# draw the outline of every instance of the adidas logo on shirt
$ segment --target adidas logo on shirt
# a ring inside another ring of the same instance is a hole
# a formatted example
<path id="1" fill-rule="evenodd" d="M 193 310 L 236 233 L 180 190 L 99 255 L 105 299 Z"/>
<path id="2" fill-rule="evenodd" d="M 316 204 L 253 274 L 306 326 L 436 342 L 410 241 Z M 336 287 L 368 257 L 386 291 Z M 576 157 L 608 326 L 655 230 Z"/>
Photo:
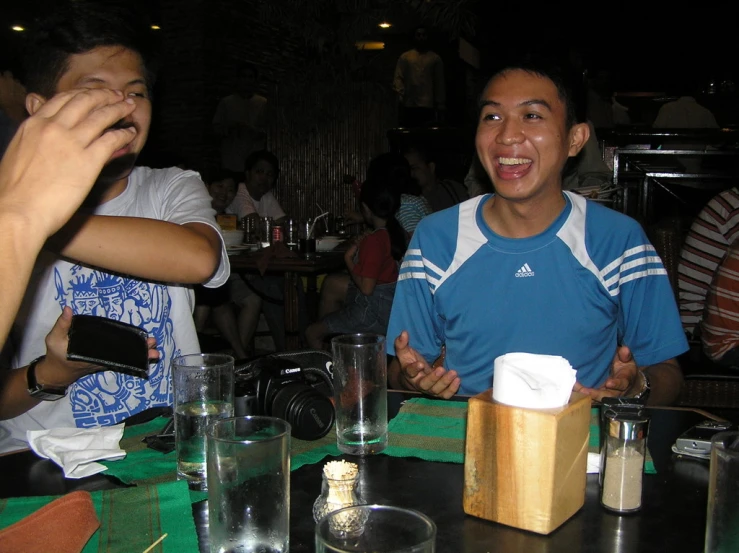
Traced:
<path id="1" fill-rule="evenodd" d="M 531 277 L 535 275 L 535 273 L 526 262 L 517 272 L 516 270 L 515 276 L 516 278 Z"/>

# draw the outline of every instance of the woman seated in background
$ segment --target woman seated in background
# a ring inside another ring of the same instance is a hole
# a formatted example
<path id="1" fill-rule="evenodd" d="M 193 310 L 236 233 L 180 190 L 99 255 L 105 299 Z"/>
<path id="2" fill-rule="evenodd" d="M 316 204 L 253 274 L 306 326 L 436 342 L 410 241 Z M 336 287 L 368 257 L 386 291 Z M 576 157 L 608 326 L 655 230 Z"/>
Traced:
<path id="1" fill-rule="evenodd" d="M 314 349 L 323 349 L 324 339 L 330 335 L 363 332 L 386 334 L 398 273 L 399 263 L 405 252 L 407 245 L 405 232 L 395 217 L 399 198 L 387 181 L 367 179 L 362 187 L 360 198 L 362 214 L 365 222 L 370 229 L 355 240 L 345 253 L 344 260 L 349 273 L 348 287 L 343 307 L 334 312 L 325 314 L 320 321 L 309 326 L 306 331 L 306 338 L 310 347 Z"/>
<path id="2" fill-rule="evenodd" d="M 209 317 L 220 334 L 229 344 L 236 358 L 247 358 L 255 328 L 250 314 L 254 311 L 258 313 L 261 306 L 261 299 L 255 294 L 246 298 L 237 322 L 231 295 L 231 284 L 229 282 L 217 288 L 206 288 L 200 285 L 195 287 L 196 306 L 194 312 L 194 319 L 197 332 L 202 334 Z M 226 171 L 220 171 L 206 179 L 206 185 L 212 200 L 212 206 L 216 211 L 218 223 L 224 226 L 222 222 L 224 217 L 228 217 L 226 209 L 236 197 L 237 189 L 237 177 Z"/>
<path id="3" fill-rule="evenodd" d="M 404 156 L 396 153 L 383 153 L 372 159 L 369 164 L 366 177 L 366 181 L 382 182 L 387 184 L 391 191 L 399 196 L 398 212 L 394 215 L 406 233 L 406 238 L 409 242 L 419 221 L 424 217 L 432 213 L 432 209 L 427 200 L 423 197 L 420 185 L 412 175 L 410 164 Z M 362 214 L 354 212 L 347 214 L 347 219 L 351 222 L 363 222 Z"/>
<path id="4" fill-rule="evenodd" d="M 417 181 L 412 177 L 410 164 L 404 156 L 394 153 L 383 153 L 371 160 L 368 167 L 366 182 L 382 183 L 395 195 L 398 208 L 395 214 L 395 218 L 404 230 L 406 241 L 408 243 L 419 221 L 424 217 L 432 212 L 431 206 L 426 199 L 421 196 L 421 188 Z M 331 313 L 339 310 L 344 304 L 350 280 L 349 274 L 345 272 L 330 273 L 323 281 L 318 315 L 320 319 Z M 345 216 L 349 222 L 365 222 L 361 213 L 349 213 Z"/>

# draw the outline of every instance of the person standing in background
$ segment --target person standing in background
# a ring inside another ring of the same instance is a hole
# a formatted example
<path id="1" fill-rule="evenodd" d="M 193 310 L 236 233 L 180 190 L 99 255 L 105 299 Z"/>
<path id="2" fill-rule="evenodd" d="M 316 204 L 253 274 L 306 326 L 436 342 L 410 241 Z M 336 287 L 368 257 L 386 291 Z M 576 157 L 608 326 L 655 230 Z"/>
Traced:
<path id="1" fill-rule="evenodd" d="M 399 58 L 396 65 L 393 87 L 399 97 L 400 104 L 399 119 L 399 125 L 408 127 L 423 126 L 438 120 L 445 109 L 445 83 L 443 63 L 439 55 L 428 49 L 428 31 L 426 27 L 420 26 L 414 30 L 414 48 L 403 53 Z"/>
<path id="2" fill-rule="evenodd" d="M 221 138 L 221 168 L 225 170 L 243 173 L 245 169 L 245 160 L 254 151 L 263 150 L 266 146 L 266 133 L 262 126 L 267 99 L 256 93 L 258 81 L 258 71 L 254 66 L 248 65 L 244 69 L 239 79 L 237 91 L 221 100 L 218 106 L 212 123 L 214 132 Z"/>

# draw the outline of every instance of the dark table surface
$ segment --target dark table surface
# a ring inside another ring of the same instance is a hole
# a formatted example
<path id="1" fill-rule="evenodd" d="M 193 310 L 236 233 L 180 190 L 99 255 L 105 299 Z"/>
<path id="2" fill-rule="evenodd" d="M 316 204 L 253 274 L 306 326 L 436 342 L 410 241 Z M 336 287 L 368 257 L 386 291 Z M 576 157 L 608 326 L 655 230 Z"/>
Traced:
<path id="1" fill-rule="evenodd" d="M 359 463 L 361 476 L 360 493 L 367 502 L 391 504 L 421 510 L 437 523 L 437 553 L 484 553 L 505 552 L 548 553 L 606 552 L 623 553 L 676 551 L 697 553 L 703 551 L 709 466 L 707 461 L 686 459 L 672 454 L 670 447 L 680 433 L 706 418 L 705 414 L 691 410 L 651 409 L 649 445 L 658 473 L 644 477 L 643 509 L 636 514 L 619 516 L 604 510 L 599 504 L 599 489 L 597 475 L 588 475 L 585 506 L 550 536 L 541 536 L 465 515 L 462 508 L 463 465 L 430 462 L 409 458 L 398 458 L 381 455 L 364 458 L 341 457 Z M 59 468 L 50 461 L 38 459 L 30 450 L 0 457 L 0 497 L 62 494 L 79 489 L 92 491 L 120 486 L 113 479 L 100 475 L 80 480 L 65 480 Z M 313 552 L 313 533 L 312 504 L 320 492 L 322 463 L 304 466 L 291 473 L 291 553 Z M 192 505 L 202 551 L 207 551 L 207 501 Z M 389 410 L 395 412 L 405 395 L 391 392 Z"/>
<path id="2" fill-rule="evenodd" d="M 266 269 L 266 273 L 280 273 L 291 272 L 306 275 L 316 275 L 344 268 L 344 255 L 342 251 L 328 251 L 326 252 L 317 252 L 309 257 L 296 253 L 294 257 L 272 257 Z M 249 252 L 230 256 L 229 257 L 232 272 L 245 273 L 253 273 L 258 272 L 258 261 L 262 256 L 264 252 Z"/>

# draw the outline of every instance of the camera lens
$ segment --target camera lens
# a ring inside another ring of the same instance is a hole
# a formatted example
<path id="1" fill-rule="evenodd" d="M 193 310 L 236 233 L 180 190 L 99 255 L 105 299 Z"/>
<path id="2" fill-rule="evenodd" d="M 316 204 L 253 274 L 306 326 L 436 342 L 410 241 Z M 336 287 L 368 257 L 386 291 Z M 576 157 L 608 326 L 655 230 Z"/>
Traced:
<path id="1" fill-rule="evenodd" d="M 316 440 L 326 435 L 330 430 L 333 424 L 335 415 L 333 405 L 329 399 L 308 385 L 301 383 L 292 383 L 277 391 L 272 404 L 272 416 L 284 419 L 292 425 L 292 437 L 304 440 Z"/>

